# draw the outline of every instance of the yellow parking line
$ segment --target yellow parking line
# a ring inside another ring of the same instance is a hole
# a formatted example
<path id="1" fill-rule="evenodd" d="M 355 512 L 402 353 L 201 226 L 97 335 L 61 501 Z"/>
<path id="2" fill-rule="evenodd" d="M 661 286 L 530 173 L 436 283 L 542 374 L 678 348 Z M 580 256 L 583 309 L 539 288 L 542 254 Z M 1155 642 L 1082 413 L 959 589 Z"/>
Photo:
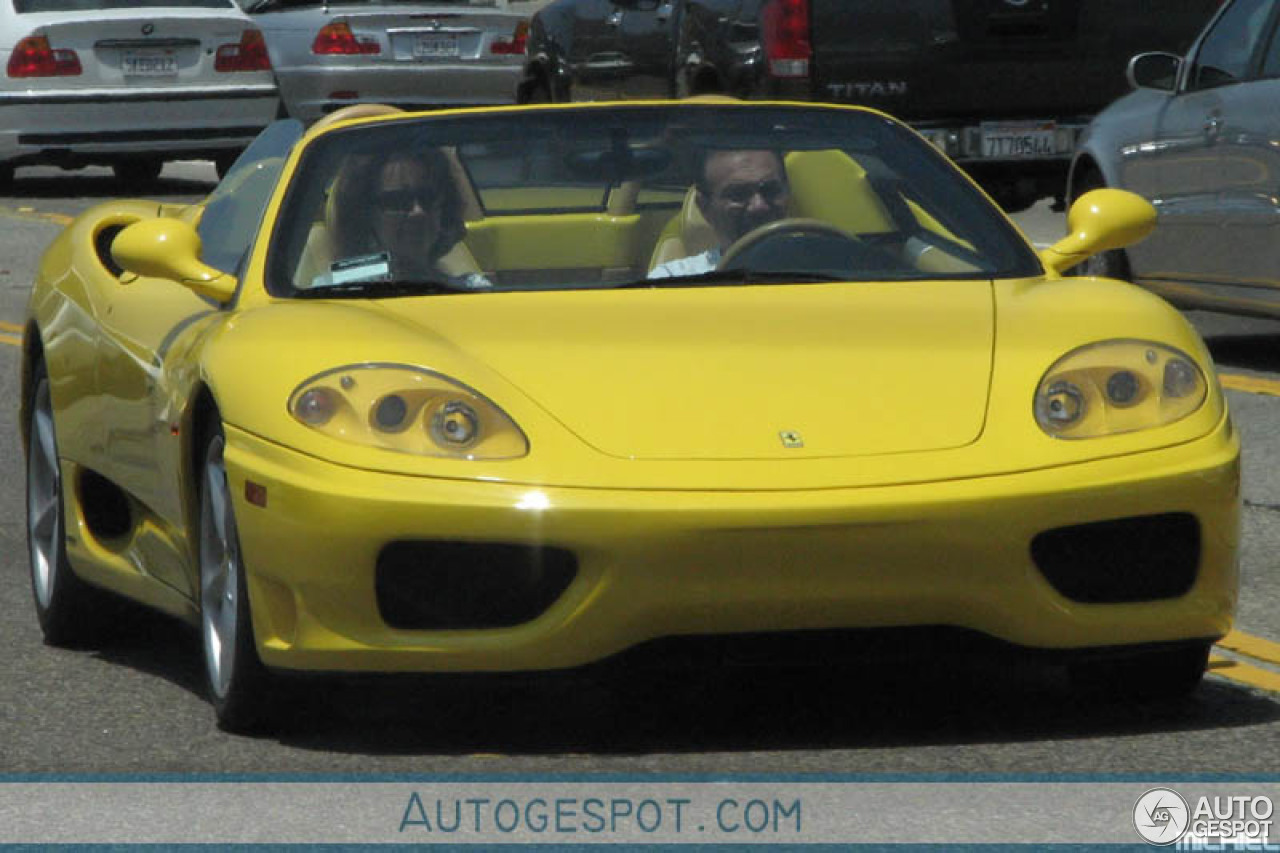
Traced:
<path id="1" fill-rule="evenodd" d="M 1280 396 L 1280 381 L 1273 380 L 1250 376 L 1231 374 L 1219 374 L 1219 378 L 1223 387 L 1231 390 L 1276 396 Z"/>
<path id="2" fill-rule="evenodd" d="M 20 325 L 0 321 L 0 330 L 21 333 L 23 330 Z"/>
<path id="3" fill-rule="evenodd" d="M 1280 673 L 1255 666 L 1245 662 L 1213 654 L 1210 659 L 1208 672 L 1242 684 L 1280 693 Z"/>
<path id="4" fill-rule="evenodd" d="M 73 221 L 74 217 L 64 214 L 49 212 L 40 212 L 29 206 L 14 208 L 0 206 L 0 216 L 21 220 L 50 222 L 62 226 L 68 225 Z"/>
<path id="5" fill-rule="evenodd" d="M 0 334 L 0 344 L 5 344 L 17 347 L 21 347 L 21 338 L 4 334 Z"/>
<path id="6" fill-rule="evenodd" d="M 1238 631 L 1232 631 L 1216 644 L 1224 649 L 1268 663 L 1280 665 L 1280 643 L 1257 637 Z"/>
<path id="7" fill-rule="evenodd" d="M 1209 672 L 1240 683 L 1280 693 L 1280 671 L 1253 664 L 1237 658 L 1214 654 L 1210 658 Z M 1238 631 L 1232 631 L 1217 643 L 1218 647 L 1238 655 L 1249 657 L 1267 666 L 1280 667 L 1280 643 Z"/>

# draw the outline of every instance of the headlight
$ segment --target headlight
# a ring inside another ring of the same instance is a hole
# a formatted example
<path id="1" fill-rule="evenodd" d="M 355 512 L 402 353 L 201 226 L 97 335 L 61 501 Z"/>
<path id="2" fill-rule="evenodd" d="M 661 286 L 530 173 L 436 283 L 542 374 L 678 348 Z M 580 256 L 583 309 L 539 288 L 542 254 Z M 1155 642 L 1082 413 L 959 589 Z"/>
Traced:
<path id="1" fill-rule="evenodd" d="M 1034 412 L 1037 423 L 1050 436 L 1068 439 L 1089 438 L 1135 431 L 1172 423 L 1197 411 L 1207 396 L 1207 384 L 1203 372 L 1189 356 L 1171 347 L 1149 342 L 1120 340 L 1094 344 L 1076 349 L 1059 360 L 1042 378 L 1035 397 Z"/>
<path id="2" fill-rule="evenodd" d="M 301 423 L 333 437 L 382 448 L 423 455 L 471 459 L 510 459 L 526 455 L 529 448 L 525 435 L 503 411 L 478 392 L 432 371 L 407 365 L 383 364 L 360 364 L 335 369 L 310 378 L 295 389 L 287 404 L 291 415 Z"/>

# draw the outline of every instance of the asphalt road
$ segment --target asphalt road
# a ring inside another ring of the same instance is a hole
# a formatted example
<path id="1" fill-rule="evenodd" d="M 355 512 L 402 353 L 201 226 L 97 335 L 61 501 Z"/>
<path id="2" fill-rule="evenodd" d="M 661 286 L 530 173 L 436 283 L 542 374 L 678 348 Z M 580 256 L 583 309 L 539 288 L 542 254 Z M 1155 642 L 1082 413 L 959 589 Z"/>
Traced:
<path id="1" fill-rule="evenodd" d="M 796 673 L 770 670 L 712 678 L 672 676 L 659 680 L 611 675 L 509 682 L 414 679 L 358 679 L 299 684 L 287 733 L 253 738 L 221 733 L 199 691 L 197 639 L 188 629 L 161 617 L 126 610 L 112 639 L 98 648 L 67 650 L 43 646 L 30 602 L 24 528 L 23 472 L 16 421 L 18 394 L 17 330 L 37 257 L 67 216 L 104 197 L 131 193 L 99 169 L 71 175 L 51 172 L 23 179 L 0 206 L 0 393 L 9 403 L 0 407 L 0 677 L 0 773 L 582 773 L 1131 773 L 1273 773 L 1280 750 L 1280 693 L 1253 686 L 1231 669 L 1230 650 L 1194 698 L 1169 707 L 1103 705 L 1071 695 L 1059 670 L 1020 661 L 953 662 L 931 654 L 900 659 L 888 648 L 877 662 L 844 670 Z M 1280 378 L 1280 323 L 1196 315 L 1223 373 L 1254 380 L 1253 391 L 1231 391 L 1230 401 L 1245 439 L 1245 541 L 1239 627 L 1244 637 L 1280 643 L 1279 588 L 1274 556 L 1280 549 Z M 160 185 L 145 194 L 177 201 L 196 198 L 210 189 L 213 173 L 206 163 L 169 166 Z M 1051 242 L 1062 227 L 1062 216 L 1038 207 L 1017 219 L 1036 241 Z M 1280 655 L 1250 663 L 1263 673 L 1280 673 Z"/>

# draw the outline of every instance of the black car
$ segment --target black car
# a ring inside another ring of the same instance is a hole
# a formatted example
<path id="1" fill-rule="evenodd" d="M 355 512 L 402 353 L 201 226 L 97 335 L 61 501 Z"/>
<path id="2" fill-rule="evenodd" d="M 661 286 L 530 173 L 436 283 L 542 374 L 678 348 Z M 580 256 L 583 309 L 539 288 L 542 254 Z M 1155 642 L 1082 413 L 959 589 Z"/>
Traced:
<path id="1" fill-rule="evenodd" d="M 785 98 L 871 105 L 908 121 L 979 180 L 1008 209 L 1024 208 L 1042 196 L 1063 197 L 1068 165 L 1080 133 L 1094 114 L 1125 91 L 1124 64 L 1137 51 L 1186 49 L 1221 0 L 1150 0 L 1140 3 L 1105 0 L 555 0 L 534 17 L 519 99 L 526 102 L 725 94 L 743 98 Z"/>

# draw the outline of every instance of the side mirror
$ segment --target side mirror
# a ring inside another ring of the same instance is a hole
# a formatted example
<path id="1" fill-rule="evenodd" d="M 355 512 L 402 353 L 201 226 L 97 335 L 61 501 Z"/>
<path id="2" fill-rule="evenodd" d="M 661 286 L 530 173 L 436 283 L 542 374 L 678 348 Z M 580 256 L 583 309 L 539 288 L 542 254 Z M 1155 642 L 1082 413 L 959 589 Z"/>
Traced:
<path id="1" fill-rule="evenodd" d="M 1132 88 L 1142 88 L 1172 92 L 1175 88 L 1182 61 L 1181 57 L 1165 52 L 1148 52 L 1136 55 L 1130 59 L 1126 72 L 1127 79 Z"/>
<path id="2" fill-rule="evenodd" d="M 111 255 L 124 270 L 142 276 L 169 279 L 185 285 L 201 295 L 222 304 L 230 302 L 234 295 L 237 283 L 234 278 L 200 261 L 201 240 L 194 226 L 184 221 L 163 216 L 139 221 L 123 229 L 112 242 Z"/>
<path id="3" fill-rule="evenodd" d="M 1084 194 L 1073 203 L 1068 213 L 1067 222 L 1069 235 L 1040 253 L 1041 259 L 1057 275 L 1101 252 L 1128 247 L 1147 237 L 1155 227 L 1157 214 L 1153 205 L 1141 196 L 1128 191 L 1116 189 L 1097 189 Z"/>

